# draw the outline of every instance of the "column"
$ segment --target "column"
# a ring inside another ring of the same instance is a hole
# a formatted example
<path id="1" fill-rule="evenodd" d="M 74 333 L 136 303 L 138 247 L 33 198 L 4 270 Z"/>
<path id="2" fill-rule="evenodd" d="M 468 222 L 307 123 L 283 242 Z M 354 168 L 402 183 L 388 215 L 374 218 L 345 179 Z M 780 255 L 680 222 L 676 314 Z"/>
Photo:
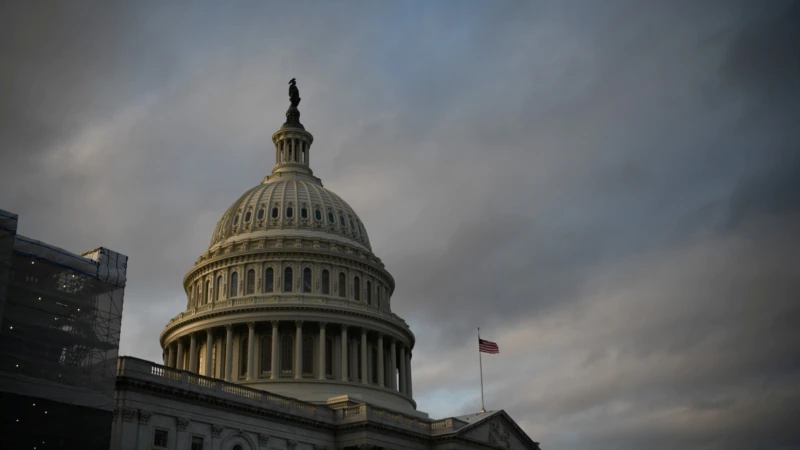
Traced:
<path id="1" fill-rule="evenodd" d="M 182 337 L 177 340 L 177 359 L 176 368 L 180 370 L 184 370 L 184 363 L 183 365 L 184 357 L 184 350 Z"/>
<path id="2" fill-rule="evenodd" d="M 407 395 L 406 361 L 406 357 L 405 346 L 402 344 L 400 345 L 399 354 L 400 367 L 399 372 L 399 380 L 400 392 Z"/>
<path id="3" fill-rule="evenodd" d="M 279 321 L 274 320 L 271 321 L 272 331 L 272 337 L 271 368 L 271 374 L 270 378 L 274 380 L 278 379 L 279 372 L 278 361 L 279 363 L 278 355 L 278 351 L 279 347 L 278 344 L 279 336 L 278 332 L 279 326 Z"/>
<path id="4" fill-rule="evenodd" d="M 397 369 L 396 348 L 396 340 L 392 337 L 390 345 L 390 368 L 389 387 L 396 390 L 397 389 L 396 378 Z"/>
<path id="5" fill-rule="evenodd" d="M 347 325 L 342 325 L 341 334 L 341 366 L 340 381 L 347 381 L 348 377 L 348 361 L 347 354 L 348 346 Z"/>
<path id="6" fill-rule="evenodd" d="M 212 373 L 213 350 L 214 342 L 213 333 L 211 328 L 206 329 L 206 347 L 205 376 L 214 377 Z"/>
<path id="7" fill-rule="evenodd" d="M 361 332 L 361 346 L 360 350 L 361 356 L 361 379 L 363 384 L 367 384 L 369 380 L 368 379 L 368 372 L 367 349 L 367 329 L 362 327 Z"/>
<path id="8" fill-rule="evenodd" d="M 407 356 L 406 368 L 407 374 L 407 382 L 406 380 L 407 393 L 409 397 L 413 397 L 412 385 L 411 354 L 410 347 Z"/>
<path id="9" fill-rule="evenodd" d="M 175 347 L 174 343 L 170 343 L 168 347 L 168 356 L 166 365 L 169 367 L 174 368 L 176 367 L 176 362 Z"/>
<path id="10" fill-rule="evenodd" d="M 296 321 L 296 330 L 295 353 L 295 379 L 301 379 L 303 370 L 302 363 L 302 327 L 303 321 Z"/>
<path id="11" fill-rule="evenodd" d="M 249 333 L 248 338 L 247 373 L 247 380 L 251 380 L 255 378 L 254 376 L 255 370 L 254 372 L 255 363 L 254 359 L 255 351 L 254 353 L 255 345 L 255 322 L 248 322 Z"/>
<path id="12" fill-rule="evenodd" d="M 191 333 L 190 338 L 190 344 L 189 367 L 186 369 L 192 372 L 197 372 L 197 344 L 196 333 Z"/>
<path id="13" fill-rule="evenodd" d="M 225 326 L 226 328 L 226 347 L 225 368 L 224 377 L 225 381 L 232 381 L 232 373 L 233 351 L 233 334 L 232 325 L 229 324 Z"/>
<path id="14" fill-rule="evenodd" d="M 377 347 L 378 349 L 378 363 L 377 361 L 378 375 L 377 377 L 378 381 L 378 386 L 385 387 L 385 371 L 383 336 L 380 332 L 378 335 Z"/>
<path id="15" fill-rule="evenodd" d="M 318 359 L 318 379 L 323 381 L 326 377 L 326 322 L 319 322 L 319 333 L 318 337 L 319 341 L 318 352 L 319 350 Z"/>

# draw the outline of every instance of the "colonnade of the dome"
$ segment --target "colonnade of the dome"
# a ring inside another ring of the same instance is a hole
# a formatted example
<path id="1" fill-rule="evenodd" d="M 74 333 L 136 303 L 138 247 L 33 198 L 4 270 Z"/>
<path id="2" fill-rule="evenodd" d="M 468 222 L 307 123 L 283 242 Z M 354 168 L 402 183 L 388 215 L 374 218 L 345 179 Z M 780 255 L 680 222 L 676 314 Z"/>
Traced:
<path id="1" fill-rule="evenodd" d="M 168 366 L 212 377 L 245 384 L 294 381 L 333 381 L 355 383 L 395 391 L 412 399 L 411 364 L 411 348 L 401 340 L 380 331 L 361 326 L 351 326 L 318 321 L 290 321 L 272 320 L 265 322 L 253 322 L 233 323 L 188 333 L 172 340 L 165 349 L 164 360 Z"/>

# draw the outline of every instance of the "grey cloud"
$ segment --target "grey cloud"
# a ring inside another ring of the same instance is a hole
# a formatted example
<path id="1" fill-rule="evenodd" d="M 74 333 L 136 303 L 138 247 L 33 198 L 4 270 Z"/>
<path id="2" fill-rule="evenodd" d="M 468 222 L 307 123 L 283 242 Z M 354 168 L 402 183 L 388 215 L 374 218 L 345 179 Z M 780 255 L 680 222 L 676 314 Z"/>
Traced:
<path id="1" fill-rule="evenodd" d="M 797 287 L 794 261 L 798 210 L 796 104 L 798 75 L 796 2 L 605 2 L 402 3 L 197 4 L 185 9 L 159 3 L 99 5 L 4 4 L 1 52 L 12 56 L 14 70 L 0 73 L 1 207 L 21 213 L 21 232 L 79 252 L 100 244 L 131 255 L 122 352 L 158 360 L 157 336 L 165 322 L 185 305 L 179 281 L 207 244 L 215 222 L 232 201 L 270 170 L 270 135 L 282 122 L 287 78 L 300 79 L 303 121 L 315 137 L 311 164 L 329 188 L 343 196 L 363 218 L 376 250 L 398 282 L 392 306 L 417 332 L 415 393 L 422 409 L 438 414 L 466 413 L 477 409 L 477 378 L 474 345 L 475 326 L 499 342 L 503 353 L 487 361 L 487 399 L 508 410 L 546 448 L 718 448 L 795 446 L 800 439 L 782 418 L 796 411 Z"/>

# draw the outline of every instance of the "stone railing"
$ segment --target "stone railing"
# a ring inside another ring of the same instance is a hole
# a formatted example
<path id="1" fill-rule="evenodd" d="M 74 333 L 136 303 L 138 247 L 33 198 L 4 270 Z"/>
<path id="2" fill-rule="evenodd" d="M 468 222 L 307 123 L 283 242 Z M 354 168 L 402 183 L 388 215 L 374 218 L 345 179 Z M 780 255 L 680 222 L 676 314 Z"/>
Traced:
<path id="1" fill-rule="evenodd" d="M 416 432 L 426 434 L 430 434 L 432 429 L 430 420 L 409 415 L 367 404 L 360 404 L 335 410 L 337 420 L 346 423 L 367 420 Z"/>
<path id="2" fill-rule="evenodd" d="M 309 417 L 328 422 L 333 422 L 335 418 L 334 411 L 330 408 L 267 392 L 216 379 L 195 374 L 187 371 L 179 370 L 132 357 L 119 357 L 117 367 L 117 376 L 160 383 L 210 395 L 215 395 L 286 413 Z"/>
<path id="3" fill-rule="evenodd" d="M 352 311 L 369 313 L 381 318 L 390 320 L 408 329 L 407 323 L 400 317 L 393 313 L 381 309 L 376 306 L 369 305 L 364 302 L 332 297 L 285 296 L 279 295 L 252 295 L 218 301 L 190 308 L 170 319 L 167 326 L 202 313 L 252 306 L 267 305 L 290 305 L 313 306 L 330 306 Z"/>

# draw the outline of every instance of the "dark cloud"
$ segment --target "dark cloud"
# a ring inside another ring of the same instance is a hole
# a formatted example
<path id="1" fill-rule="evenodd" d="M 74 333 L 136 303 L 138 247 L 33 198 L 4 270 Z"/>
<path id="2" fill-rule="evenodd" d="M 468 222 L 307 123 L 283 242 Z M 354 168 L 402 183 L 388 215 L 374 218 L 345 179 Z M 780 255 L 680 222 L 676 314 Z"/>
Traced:
<path id="1" fill-rule="evenodd" d="M 386 3 L 197 4 L 181 8 L 161 3 L 4 3 L 0 12 L 0 51 L 13 69 L 0 72 L 0 207 L 21 214 L 21 233 L 78 251 L 104 245 L 131 256 L 122 352 L 158 360 L 157 336 L 166 321 L 185 306 L 180 279 L 208 244 L 213 225 L 230 203 L 271 169 L 270 135 L 282 122 L 287 78 L 298 77 L 303 97 L 303 121 L 315 137 L 313 164 L 316 174 L 360 213 L 376 250 L 398 282 L 392 307 L 410 322 L 419 339 L 414 355 L 415 389 L 421 408 L 436 415 L 472 412 L 478 407 L 475 353 L 475 326 L 500 344 L 502 353 L 484 361 L 488 407 L 504 407 L 545 448 L 791 448 L 800 442 L 787 418 L 797 414 L 798 345 L 797 264 L 800 197 L 797 118 L 800 93 L 798 2 L 694 2 L 464 2 Z"/>

